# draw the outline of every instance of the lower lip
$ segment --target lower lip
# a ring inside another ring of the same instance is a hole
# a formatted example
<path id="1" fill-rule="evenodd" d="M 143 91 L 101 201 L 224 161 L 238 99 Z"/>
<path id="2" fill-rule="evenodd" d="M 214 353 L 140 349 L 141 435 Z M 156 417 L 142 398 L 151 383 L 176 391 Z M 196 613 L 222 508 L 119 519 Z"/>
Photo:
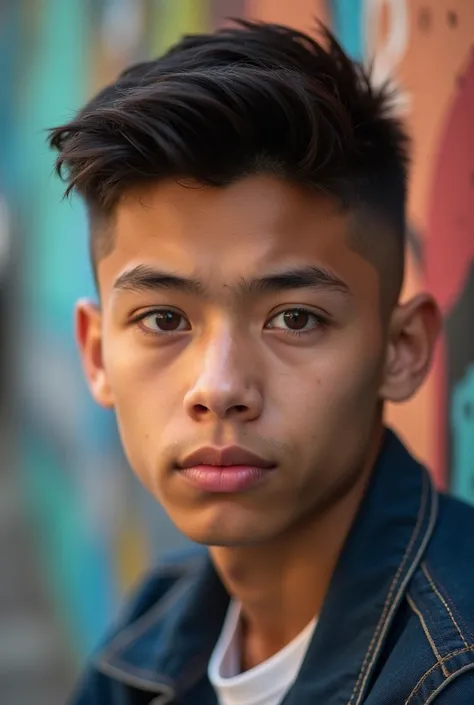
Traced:
<path id="1" fill-rule="evenodd" d="M 265 469 L 257 467 L 239 465 L 231 466 L 217 466 L 199 465 L 199 466 L 183 469 L 180 471 L 184 478 L 191 484 L 197 488 L 204 491 L 216 493 L 230 493 L 241 492 L 252 488 L 262 482 L 271 471 L 271 469 Z"/>

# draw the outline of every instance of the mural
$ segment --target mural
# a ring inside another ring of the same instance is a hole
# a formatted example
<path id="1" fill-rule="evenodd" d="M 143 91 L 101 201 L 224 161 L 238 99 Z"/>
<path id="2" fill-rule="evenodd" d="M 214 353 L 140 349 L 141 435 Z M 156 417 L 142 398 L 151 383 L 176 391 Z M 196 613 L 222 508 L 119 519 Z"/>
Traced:
<path id="1" fill-rule="evenodd" d="M 79 656 L 94 645 L 116 610 L 122 592 L 147 565 L 167 549 L 182 542 L 159 507 L 144 492 L 127 469 L 119 447 L 114 419 L 93 404 L 83 382 L 72 338 L 71 311 L 76 297 L 95 294 L 87 262 L 85 217 L 79 202 L 61 203 L 61 186 L 51 175 L 51 157 L 44 145 L 44 129 L 68 117 L 87 97 L 111 79 L 128 63 L 160 53 L 184 32 L 200 31 L 224 24 L 233 15 L 285 23 L 313 32 L 316 16 L 331 25 L 350 54 L 361 60 L 373 60 L 375 81 L 392 76 L 399 86 L 398 108 L 413 135 L 414 153 L 409 204 L 408 261 L 404 297 L 426 286 L 439 298 L 446 323 L 431 380 L 410 404 L 389 409 L 389 419 L 423 460 L 430 464 L 439 484 L 474 503 L 474 132 L 474 5 L 460 0 L 252 0 L 101 0 L 85 5 L 81 0 L 39 0 L 33 13 L 29 2 L 2 2 L 0 29 L 9 41 L 0 42 L 1 67 L 11 66 L 17 45 L 21 46 L 16 93 L 0 112 L 0 188 L 12 212 L 18 213 L 25 264 L 21 310 L 22 387 L 21 472 L 25 501 L 38 529 L 38 546 L 53 599 Z M 12 94 L 11 80 L 2 84 Z"/>
<path id="2" fill-rule="evenodd" d="M 474 8 L 461 0 L 374 2 L 366 2 L 367 46 L 382 53 L 388 71 L 393 70 L 403 90 L 402 109 L 413 139 L 414 156 L 412 169 L 409 214 L 411 233 L 408 255 L 410 262 L 406 286 L 407 296 L 424 286 L 432 291 L 440 303 L 445 321 L 444 334 L 440 343 L 433 373 L 421 393 L 408 405 L 391 410 L 392 420 L 432 468 L 439 484 L 470 501 L 474 501 L 474 490 L 465 479 L 473 473 L 472 460 L 466 452 L 469 434 L 467 395 L 473 391 L 469 383 L 469 367 L 474 361 L 474 299 L 472 295 L 472 270 L 474 266 L 474 160 L 474 142 L 472 136 L 474 109 Z"/>

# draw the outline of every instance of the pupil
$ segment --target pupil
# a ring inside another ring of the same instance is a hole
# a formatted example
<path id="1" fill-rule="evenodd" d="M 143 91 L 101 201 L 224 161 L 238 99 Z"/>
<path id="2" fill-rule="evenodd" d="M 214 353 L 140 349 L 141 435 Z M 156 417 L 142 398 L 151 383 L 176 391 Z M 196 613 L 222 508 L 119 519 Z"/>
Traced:
<path id="1" fill-rule="evenodd" d="M 309 315 L 307 312 L 300 310 L 291 311 L 285 312 L 284 317 L 285 322 L 288 327 L 294 330 L 304 329 L 308 323 Z"/>
<path id="2" fill-rule="evenodd" d="M 160 312 L 156 314 L 156 322 L 159 329 L 168 331 L 172 330 L 176 330 L 179 326 L 180 320 L 180 315 L 170 311 Z"/>

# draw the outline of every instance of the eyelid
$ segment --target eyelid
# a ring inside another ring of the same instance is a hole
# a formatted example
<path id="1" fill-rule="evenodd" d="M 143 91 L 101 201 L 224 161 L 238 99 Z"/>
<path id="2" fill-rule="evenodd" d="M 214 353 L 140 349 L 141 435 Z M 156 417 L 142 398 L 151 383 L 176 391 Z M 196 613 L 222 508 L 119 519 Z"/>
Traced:
<path id="1" fill-rule="evenodd" d="M 323 308 L 319 306 L 307 303 L 304 304 L 295 302 L 288 302 L 286 303 L 280 304 L 277 306 L 270 312 L 269 317 L 270 318 L 283 312 L 294 310 L 299 310 L 329 319 L 331 318 L 331 314 Z"/>
<path id="2" fill-rule="evenodd" d="M 162 336 L 162 337 L 174 335 L 190 331 L 192 328 L 188 317 L 181 311 L 171 306 L 156 306 L 136 314 L 130 319 L 130 324 L 138 326 L 144 334 L 156 336 L 157 337 Z M 143 325 L 143 321 L 149 317 L 164 312 L 170 312 L 175 314 L 182 318 L 188 326 L 184 328 L 167 331 L 154 330 Z"/>
<path id="3" fill-rule="evenodd" d="M 330 318 L 329 314 L 326 313 L 320 310 L 315 310 L 307 305 L 286 305 L 274 311 L 269 315 L 267 319 L 267 323 L 282 314 L 293 311 L 300 311 L 309 314 L 322 321 L 329 322 Z"/>
<path id="4" fill-rule="evenodd" d="M 141 309 L 137 312 L 132 313 L 129 320 L 132 323 L 142 320 L 149 316 L 157 313 L 161 313 L 165 311 L 169 311 L 181 316 L 187 320 L 189 320 L 185 313 L 181 310 L 175 307 L 167 305 L 161 306 L 154 306 L 149 308 L 145 310 Z"/>

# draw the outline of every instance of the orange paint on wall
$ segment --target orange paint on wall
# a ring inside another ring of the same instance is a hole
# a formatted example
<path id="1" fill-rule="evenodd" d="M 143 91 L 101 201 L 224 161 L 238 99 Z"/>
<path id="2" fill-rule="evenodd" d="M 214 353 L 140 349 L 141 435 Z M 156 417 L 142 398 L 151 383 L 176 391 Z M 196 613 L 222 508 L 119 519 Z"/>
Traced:
<path id="1" fill-rule="evenodd" d="M 316 26 L 316 18 L 328 24 L 330 18 L 327 0 L 246 0 L 246 15 L 254 19 L 270 22 L 289 25 L 297 29 L 307 32 L 311 32 Z"/>
<path id="2" fill-rule="evenodd" d="M 408 209 L 409 221 L 415 228 L 425 248 L 429 235 L 427 228 L 427 216 L 432 185 L 433 171 L 446 118 L 457 87 L 458 77 L 464 70 L 473 47 L 474 29 L 474 3 L 467 3 L 463 0 L 399 0 L 407 8 L 407 44 L 394 73 L 401 86 L 406 90 L 410 101 L 405 120 L 412 139 L 412 162 Z M 433 373 L 418 395 L 408 403 L 388 409 L 387 417 L 420 457 L 432 467 L 439 465 L 437 437 L 439 432 L 438 419 L 439 390 Z M 426 287 L 424 276 L 409 254 L 409 260 L 403 298 L 408 298 Z M 366 39 L 376 53 L 381 50 L 387 30 L 387 15 L 382 12 L 379 16 L 379 27 L 366 28 Z M 446 247 L 449 248 L 449 233 L 446 233 Z M 376 35 L 370 36 L 371 29 Z"/>
<path id="3" fill-rule="evenodd" d="M 413 138 L 413 167 L 411 175 L 409 209 L 412 217 L 424 231 L 425 226 L 433 163 L 436 155 L 440 134 L 455 88 L 457 78 L 468 61 L 470 51 L 474 43 L 474 3 L 467 3 L 463 0 L 412 0 L 407 3 L 409 14 L 408 22 L 410 30 L 408 46 L 399 69 L 400 80 L 412 95 L 412 106 L 408 116 L 408 126 Z"/>

